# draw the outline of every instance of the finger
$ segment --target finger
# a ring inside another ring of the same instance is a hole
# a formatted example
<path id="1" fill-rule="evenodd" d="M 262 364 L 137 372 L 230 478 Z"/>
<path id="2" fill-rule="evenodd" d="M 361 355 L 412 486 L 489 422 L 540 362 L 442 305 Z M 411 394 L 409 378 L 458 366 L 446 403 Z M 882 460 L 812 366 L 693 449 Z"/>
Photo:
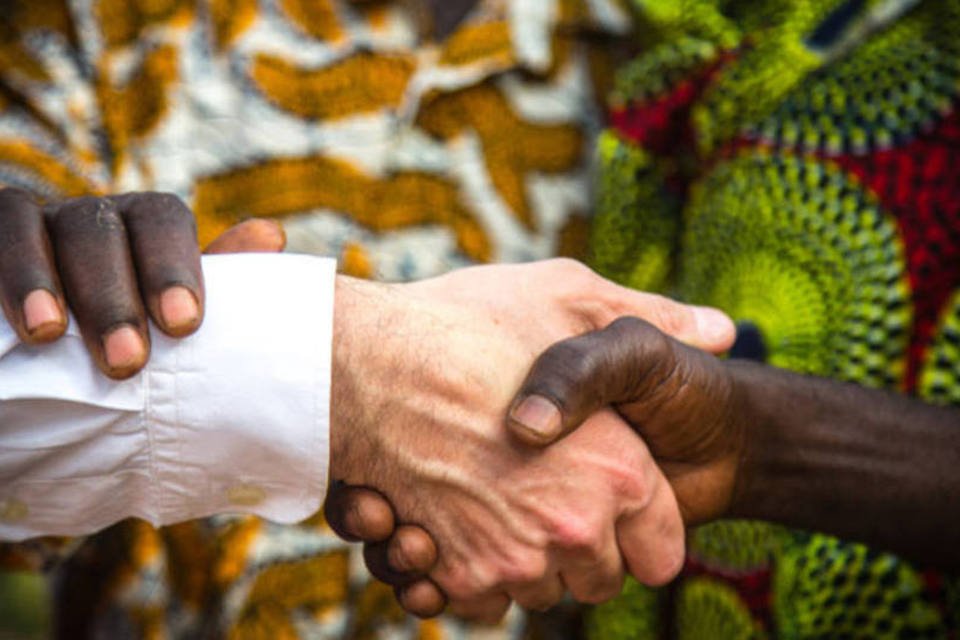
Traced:
<path id="1" fill-rule="evenodd" d="M 413 524 L 400 526 L 388 540 L 366 544 L 364 548 L 364 559 L 368 569 L 373 576 L 386 583 L 395 586 L 407 585 L 424 577 L 434 566 L 438 558 L 436 545 L 428 533 L 423 529 Z"/>
<path id="2" fill-rule="evenodd" d="M 523 442 L 533 445 L 548 444 L 567 434 L 601 407 L 633 401 L 657 383 L 657 372 L 672 372 L 676 355 L 668 338 L 648 323 L 636 318 L 620 318 L 604 329 L 588 333 L 556 343 L 539 356 L 515 397 L 508 415 L 508 427 Z"/>
<path id="3" fill-rule="evenodd" d="M 62 336 L 67 324 L 65 306 L 40 205 L 25 191 L 9 188 L 0 190 L 0 303 L 9 322 L 23 342 L 34 344 L 48 342 Z"/>
<path id="4" fill-rule="evenodd" d="M 425 575 L 433 568 L 437 561 L 438 555 L 436 544 L 427 531 L 415 525 L 401 525 L 394 533 L 387 544 L 387 561 L 390 568 L 395 571 L 408 574 Z"/>
<path id="5" fill-rule="evenodd" d="M 716 308 L 683 304 L 662 296 L 634 292 L 634 295 L 620 300 L 620 306 L 615 311 L 622 316 L 631 315 L 641 317 L 668 335 L 685 344 L 716 354 L 727 351 L 734 343 L 736 336 L 735 324 L 726 314 Z"/>
<path id="6" fill-rule="evenodd" d="M 601 284 L 591 288 L 591 294 L 603 300 L 606 304 L 599 306 L 594 305 L 590 307 L 594 317 L 595 326 L 602 327 L 621 316 L 634 316 L 645 320 L 668 335 L 688 345 L 713 353 L 722 353 L 732 346 L 736 337 L 736 329 L 732 320 L 723 312 L 715 308 L 684 304 L 660 295 L 637 291 L 596 277 Z"/>
<path id="7" fill-rule="evenodd" d="M 437 559 L 437 549 L 432 539 L 423 528 L 411 525 L 405 525 L 398 528 L 390 539 L 378 542 L 369 543 L 364 546 L 364 558 L 367 568 L 374 577 L 393 586 L 403 586 L 423 578 L 433 567 Z"/>
<path id="8" fill-rule="evenodd" d="M 184 203 L 173 194 L 147 192 L 126 194 L 110 198 L 123 218 L 142 296 L 154 322 L 164 333 L 177 337 L 192 334 L 202 323 L 204 297 L 203 282 L 194 216 Z"/>
<path id="9" fill-rule="evenodd" d="M 47 210 L 47 223 L 67 301 L 74 313 L 88 349 L 100 369 L 111 378 L 122 379 L 132 376 L 142 368 L 149 356 L 149 339 L 146 316 L 142 303 L 123 221 L 114 203 L 106 198 L 84 197 L 70 200 Z"/>
<path id="10" fill-rule="evenodd" d="M 649 471 L 653 490 L 650 502 L 644 508 L 621 516 L 616 523 L 617 541 L 630 574 L 641 583 L 650 586 L 660 586 L 672 580 L 682 570 L 685 554 L 685 529 L 674 493 L 659 468 L 651 464 Z"/>
<path id="11" fill-rule="evenodd" d="M 506 586 L 507 595 L 525 609 L 536 611 L 545 611 L 560 602 L 566 593 L 566 588 L 559 574 L 555 573 L 533 583 L 510 585 Z M 617 549 L 614 543 L 613 548 Z M 590 571 L 594 570 L 592 566 Z"/>
<path id="12" fill-rule="evenodd" d="M 341 482 L 334 482 L 330 488 L 324 506 L 324 515 L 329 525 L 338 536 L 348 541 L 378 542 L 386 540 L 394 531 L 395 521 L 391 505 L 378 491 L 364 487 L 349 486 Z"/>
<path id="13" fill-rule="evenodd" d="M 455 615 L 466 620 L 489 625 L 497 624 L 505 615 L 511 603 L 510 597 L 503 593 L 495 593 L 479 598 L 456 601 L 450 601 L 448 605 L 449 611 Z"/>
<path id="14" fill-rule="evenodd" d="M 561 575 L 563 581 L 573 598 L 579 602 L 589 604 L 598 604 L 614 598 L 621 592 L 626 572 L 613 525 L 604 528 L 604 534 L 595 541 L 587 553 L 577 553 L 563 552 L 560 557 Z"/>
<path id="15" fill-rule="evenodd" d="M 286 237 L 282 225 L 275 221 L 260 219 L 252 219 L 239 224 L 229 229 L 212 241 L 205 249 L 205 253 L 212 254 L 254 252 L 279 252 L 283 250 L 286 244 Z"/>
<path id="16" fill-rule="evenodd" d="M 403 609 L 412 615 L 422 618 L 429 618 L 439 616 L 446 608 L 447 600 L 442 591 L 429 579 L 422 579 L 407 585 L 395 587 L 395 595 L 398 602 Z"/>

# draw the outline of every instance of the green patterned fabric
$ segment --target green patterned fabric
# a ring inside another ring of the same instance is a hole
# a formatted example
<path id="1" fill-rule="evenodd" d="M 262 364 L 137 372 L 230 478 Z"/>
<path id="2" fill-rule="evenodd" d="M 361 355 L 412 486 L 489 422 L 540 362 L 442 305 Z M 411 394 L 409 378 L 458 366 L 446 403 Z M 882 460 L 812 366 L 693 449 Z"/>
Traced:
<path id="1" fill-rule="evenodd" d="M 695 561 L 707 567 L 715 567 L 736 572 L 752 571 L 767 566 L 774 557 L 780 553 L 784 546 L 790 542 L 792 535 L 787 528 L 765 522 L 744 520 L 721 520 L 698 527 L 691 532 L 689 537 L 688 552 Z"/>
<path id="2" fill-rule="evenodd" d="M 960 404 L 960 118 L 956 109 L 960 87 L 960 0 L 739 0 L 672 2 L 633 0 L 643 52 L 622 68 L 614 84 L 610 129 L 600 138 L 597 213 L 591 243 L 593 265 L 602 273 L 636 288 L 651 289 L 727 311 L 743 330 L 734 351 L 796 371 L 915 394 L 935 402 Z M 597 639 L 634 637 L 725 638 L 953 638 L 960 608 L 958 582 L 855 543 L 758 522 L 724 521 L 699 528 L 689 536 L 687 569 L 677 582 L 658 592 L 631 584 L 616 601 L 596 608 L 590 615 L 590 636 Z"/>
<path id="3" fill-rule="evenodd" d="M 662 594 L 657 590 L 649 588 L 628 577 L 620 596 L 593 610 L 587 616 L 587 630 L 589 637 L 607 640 L 654 640 L 659 637 L 659 631 L 661 623 L 660 614 L 662 603 Z"/>
<path id="4" fill-rule="evenodd" d="M 766 636 L 752 619 L 750 613 L 741 601 L 735 590 L 719 581 L 706 578 L 695 578 L 685 582 L 680 588 L 678 603 L 678 613 L 677 636 L 678 640 L 697 640 L 710 637 L 715 640 L 758 640 Z"/>
<path id="5" fill-rule="evenodd" d="M 720 164 L 692 189 L 685 215 L 687 225 L 683 240 L 679 291 L 688 299 L 721 307 L 737 321 L 747 320 L 759 326 L 766 340 L 770 364 L 808 373 L 831 376 L 879 387 L 892 387 L 902 376 L 910 320 L 909 291 L 903 254 L 893 218 L 837 168 L 820 162 L 750 152 Z"/>
<path id="6" fill-rule="evenodd" d="M 919 392 L 922 397 L 938 404 L 960 404 L 960 290 L 953 297 L 944 314 L 934 341 L 928 353 L 926 363 L 920 381 Z"/>
<path id="7" fill-rule="evenodd" d="M 921 575 L 892 555 L 875 553 L 861 545 L 846 544 L 828 536 L 812 535 L 808 540 L 789 545 L 780 556 L 775 572 L 774 591 L 774 608 L 781 636 L 785 638 L 861 637 L 932 638 L 945 638 L 946 628 L 943 619 L 934 606 L 925 599 Z"/>

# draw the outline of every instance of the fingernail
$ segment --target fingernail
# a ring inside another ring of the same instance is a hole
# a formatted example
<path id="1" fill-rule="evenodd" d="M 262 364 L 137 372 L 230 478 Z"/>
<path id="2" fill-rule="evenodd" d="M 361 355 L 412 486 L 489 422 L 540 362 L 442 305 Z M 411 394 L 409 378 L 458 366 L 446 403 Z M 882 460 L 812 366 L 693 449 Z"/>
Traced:
<path id="1" fill-rule="evenodd" d="M 558 435 L 562 427 L 562 417 L 556 405 L 540 395 L 529 395 L 511 410 L 510 417 L 539 440 L 547 441 Z"/>
<path id="2" fill-rule="evenodd" d="M 170 287 L 163 292 L 160 298 L 160 313 L 166 329 L 173 332 L 185 332 L 194 329 L 197 325 L 199 317 L 199 311 L 197 301 L 191 291 L 180 285 Z"/>
<path id="3" fill-rule="evenodd" d="M 53 339 L 61 334 L 65 326 L 65 319 L 61 309 L 55 298 L 48 290 L 38 289 L 31 292 L 25 299 L 23 305 L 24 320 L 26 329 L 32 338 L 40 341 Z"/>
<path id="4" fill-rule="evenodd" d="M 732 342 L 735 334 L 735 328 L 731 320 L 725 313 L 710 307 L 694 307 L 697 330 L 702 339 L 713 345 L 720 343 Z"/>
<path id="5" fill-rule="evenodd" d="M 123 375 L 129 371 L 138 368 L 143 363 L 145 356 L 145 345 L 138 331 L 130 325 L 123 325 L 114 329 L 104 338 L 103 345 L 106 362 L 112 373 Z"/>

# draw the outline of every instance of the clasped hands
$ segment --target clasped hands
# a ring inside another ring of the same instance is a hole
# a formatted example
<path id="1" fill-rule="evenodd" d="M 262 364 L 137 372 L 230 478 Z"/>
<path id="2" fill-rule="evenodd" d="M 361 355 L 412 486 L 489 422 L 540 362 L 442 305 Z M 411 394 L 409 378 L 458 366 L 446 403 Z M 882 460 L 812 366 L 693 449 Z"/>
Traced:
<path id="1" fill-rule="evenodd" d="M 733 384 L 716 359 L 681 343 L 716 352 L 730 347 L 734 326 L 722 313 L 619 287 L 569 259 L 530 264 L 475 267 L 413 284 L 386 285 L 339 277 L 336 284 L 329 466 L 332 487 L 325 509 L 331 526 L 344 537 L 367 541 L 365 556 L 373 574 L 395 586 L 401 605 L 417 615 L 436 615 L 447 603 L 456 614 L 486 621 L 498 620 L 513 599 L 527 608 L 548 608 L 569 591 L 579 602 L 601 602 L 618 594 L 626 571 L 648 585 L 662 584 L 676 575 L 684 559 L 684 527 L 722 514 L 732 497 L 740 447 Z M 65 326 L 68 301 L 95 360 L 108 376 L 120 378 L 135 374 L 149 358 L 148 314 L 162 331 L 176 336 L 192 332 L 202 321 L 203 293 L 192 215 L 178 199 L 160 193 L 77 199 L 42 207 L 23 191 L 0 190 L 0 293 L 6 315 L 23 340 L 36 343 L 57 339 Z M 215 243 L 219 251 L 279 250 L 283 235 L 274 224 L 251 220 Z"/>

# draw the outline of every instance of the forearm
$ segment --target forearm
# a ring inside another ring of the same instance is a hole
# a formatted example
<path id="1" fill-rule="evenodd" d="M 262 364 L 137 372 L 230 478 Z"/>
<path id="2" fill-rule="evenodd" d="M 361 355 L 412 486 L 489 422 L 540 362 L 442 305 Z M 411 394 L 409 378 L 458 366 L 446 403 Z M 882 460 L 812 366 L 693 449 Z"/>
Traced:
<path id="1" fill-rule="evenodd" d="M 772 521 L 795 527 L 821 531 L 887 549 L 918 561 L 960 570 L 960 413 L 956 409 L 936 407 L 899 395 L 782 371 L 748 362 L 729 361 L 728 365 L 738 386 L 746 430 L 746 446 L 729 515 Z"/>

